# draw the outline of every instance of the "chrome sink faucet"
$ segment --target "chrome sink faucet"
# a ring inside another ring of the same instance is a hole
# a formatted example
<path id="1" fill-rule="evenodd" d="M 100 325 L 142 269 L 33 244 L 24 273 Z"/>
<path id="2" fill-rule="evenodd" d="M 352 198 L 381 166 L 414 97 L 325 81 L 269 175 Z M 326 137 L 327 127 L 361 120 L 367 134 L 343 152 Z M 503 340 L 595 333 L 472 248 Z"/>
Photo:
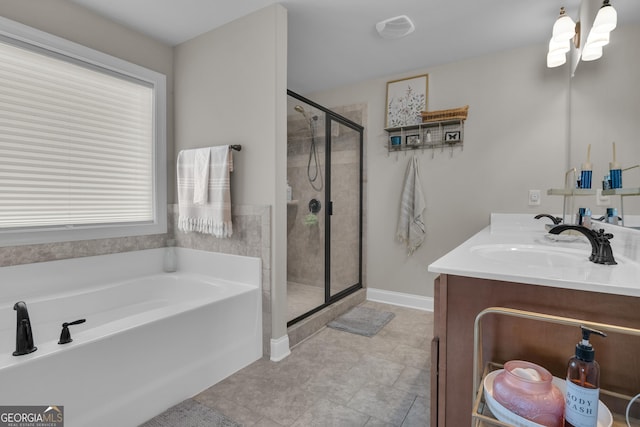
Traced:
<path id="1" fill-rule="evenodd" d="M 592 248 L 592 252 L 589 260 L 597 264 L 612 265 L 616 265 L 617 263 L 614 258 L 609 240 L 613 238 L 613 234 L 609 233 L 605 233 L 603 228 L 597 231 L 578 225 L 558 225 L 549 230 L 549 233 L 557 235 L 567 230 L 575 230 L 585 235 L 591 244 Z"/>
<path id="2" fill-rule="evenodd" d="M 13 308 L 17 313 L 16 342 L 16 351 L 12 353 L 15 356 L 25 355 L 33 352 L 37 350 L 34 344 L 31 326 L 28 312 L 26 304 L 24 301 L 20 301 L 15 304 Z"/>

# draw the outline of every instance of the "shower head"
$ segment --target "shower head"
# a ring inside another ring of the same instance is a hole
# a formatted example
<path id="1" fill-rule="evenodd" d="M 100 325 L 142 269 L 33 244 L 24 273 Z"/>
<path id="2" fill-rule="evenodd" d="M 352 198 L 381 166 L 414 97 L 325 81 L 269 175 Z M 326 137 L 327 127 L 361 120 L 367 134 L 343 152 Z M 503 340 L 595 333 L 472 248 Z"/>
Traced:
<path id="1" fill-rule="evenodd" d="M 294 108 L 294 110 L 302 114 L 305 119 L 310 123 L 310 120 L 306 113 L 306 112 L 302 106 L 300 105 L 296 105 Z"/>
<path id="2" fill-rule="evenodd" d="M 304 108 L 300 105 L 296 105 L 294 108 L 294 110 L 300 113 L 311 123 L 311 120 L 317 121 L 318 120 L 318 116 L 317 115 L 313 115 L 310 120 L 309 117 L 308 118 L 307 113 Z"/>

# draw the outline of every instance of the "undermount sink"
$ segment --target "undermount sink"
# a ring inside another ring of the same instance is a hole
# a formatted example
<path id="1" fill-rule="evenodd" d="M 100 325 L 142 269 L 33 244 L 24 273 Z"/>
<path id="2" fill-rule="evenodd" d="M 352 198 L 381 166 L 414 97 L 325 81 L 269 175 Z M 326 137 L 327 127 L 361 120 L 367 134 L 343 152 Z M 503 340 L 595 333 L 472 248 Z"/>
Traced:
<path id="1" fill-rule="evenodd" d="M 584 263 L 589 263 L 590 247 L 581 250 L 534 245 L 516 244 L 493 244 L 475 246 L 470 249 L 472 253 L 490 260 L 512 264 L 516 264 L 529 266 L 552 267 L 574 267 Z"/>

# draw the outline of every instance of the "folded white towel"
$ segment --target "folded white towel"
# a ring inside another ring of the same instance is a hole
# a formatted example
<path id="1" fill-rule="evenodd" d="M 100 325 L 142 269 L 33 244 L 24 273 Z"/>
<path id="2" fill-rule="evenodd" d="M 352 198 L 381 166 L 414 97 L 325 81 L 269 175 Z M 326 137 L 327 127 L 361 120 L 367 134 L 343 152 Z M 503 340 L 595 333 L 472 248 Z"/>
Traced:
<path id="1" fill-rule="evenodd" d="M 396 235 L 399 240 L 407 245 L 408 255 L 412 255 L 422 244 L 425 238 L 425 226 L 423 218 L 423 213 L 426 207 L 426 203 L 422 188 L 418 170 L 418 158 L 414 155 L 409 163 L 405 176 L 401 198 L 400 212 L 397 227 Z"/>
<path id="2" fill-rule="evenodd" d="M 200 205 L 206 203 L 208 199 L 209 183 L 210 160 L 211 154 L 210 156 L 211 148 L 202 148 L 194 150 L 194 161 L 193 174 L 194 186 L 193 203 L 196 205 Z"/>
<path id="3" fill-rule="evenodd" d="M 229 145 L 210 147 L 209 152 L 209 169 L 208 188 L 205 202 L 196 205 L 194 195 L 196 153 L 198 150 L 184 150 L 179 153 L 177 161 L 178 201 L 178 230 L 188 232 L 197 232 L 211 234 L 219 238 L 226 238 L 231 237 L 232 231 L 230 183 L 230 173 L 233 169 L 232 154 Z"/>

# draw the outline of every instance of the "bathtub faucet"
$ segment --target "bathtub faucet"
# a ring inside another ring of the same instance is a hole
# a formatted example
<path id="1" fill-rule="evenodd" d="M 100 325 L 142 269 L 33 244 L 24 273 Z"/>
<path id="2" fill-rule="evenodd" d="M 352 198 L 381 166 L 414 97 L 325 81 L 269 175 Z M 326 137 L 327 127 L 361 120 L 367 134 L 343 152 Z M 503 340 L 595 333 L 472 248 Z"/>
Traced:
<path id="1" fill-rule="evenodd" d="M 16 351 L 12 354 L 15 356 L 25 355 L 33 352 L 37 350 L 34 344 L 31 326 L 28 312 L 26 304 L 24 301 L 20 301 L 15 304 L 13 308 L 17 313 L 16 345 Z"/>

